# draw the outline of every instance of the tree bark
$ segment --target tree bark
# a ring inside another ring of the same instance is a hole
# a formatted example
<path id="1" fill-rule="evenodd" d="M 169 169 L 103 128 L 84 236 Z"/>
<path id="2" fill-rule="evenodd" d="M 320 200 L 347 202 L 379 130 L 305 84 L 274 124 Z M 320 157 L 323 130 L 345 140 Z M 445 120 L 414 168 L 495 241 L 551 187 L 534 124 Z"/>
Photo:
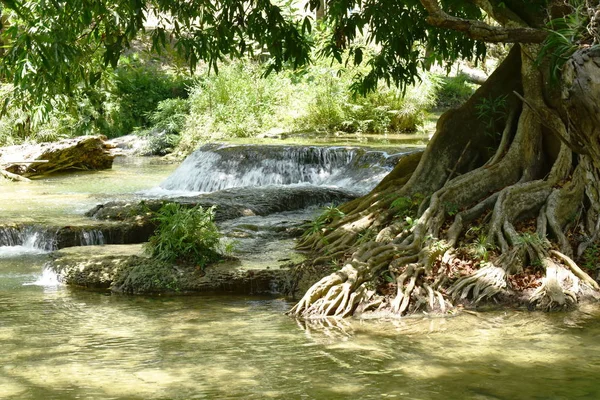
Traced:
<path id="1" fill-rule="evenodd" d="M 600 53 L 589 51 L 575 56 L 566 74 L 564 98 L 547 101 L 546 70 L 535 62 L 538 48 L 535 44 L 514 47 L 499 68 L 465 105 L 444 114 L 438 122 L 436 133 L 422 156 L 400 160 L 395 170 L 368 195 L 341 207 L 346 214 L 319 232 L 307 236 L 299 248 L 316 251 L 316 263 L 335 259 L 343 265 L 340 271 L 317 282 L 291 311 L 292 315 L 307 318 L 330 316 L 342 317 L 363 312 L 383 312 L 401 315 L 421 310 L 443 313 L 457 304 L 474 305 L 482 301 L 508 298 L 545 309 L 569 307 L 589 296 L 598 296 L 598 285 L 574 260 L 600 236 L 600 189 L 597 149 L 598 137 L 598 114 Z M 490 111 L 494 102 L 503 112 Z M 573 243 L 574 232 L 578 232 L 580 243 Z M 397 204 L 403 204 L 400 216 Z M 587 153 L 576 151 L 588 147 Z"/>

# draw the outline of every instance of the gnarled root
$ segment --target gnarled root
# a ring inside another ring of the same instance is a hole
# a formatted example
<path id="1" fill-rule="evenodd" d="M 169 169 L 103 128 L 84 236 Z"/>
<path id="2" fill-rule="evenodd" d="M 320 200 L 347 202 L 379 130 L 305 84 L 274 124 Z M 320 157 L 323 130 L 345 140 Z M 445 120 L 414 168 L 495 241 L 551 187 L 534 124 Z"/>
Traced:
<path id="1" fill-rule="evenodd" d="M 374 292 L 367 289 L 364 284 L 366 280 L 366 265 L 362 265 L 357 268 L 352 264 L 348 262 L 341 270 L 322 279 L 310 288 L 300 301 L 289 311 L 289 314 L 298 316 L 302 315 L 306 317 L 313 315 L 322 317 L 325 316 L 344 317 L 352 313 L 361 303 L 365 303 L 373 296 Z"/>
<path id="2" fill-rule="evenodd" d="M 505 269 L 490 263 L 486 265 L 470 276 L 460 279 L 448 290 L 448 294 L 454 298 L 463 300 L 467 298 L 472 290 L 472 297 L 476 303 L 487 298 L 492 298 L 496 295 L 505 291 L 507 287 L 507 274 Z"/>
<path id="3" fill-rule="evenodd" d="M 530 304 L 548 310 L 566 308 L 578 302 L 579 297 L 589 293 L 594 294 L 598 291 L 599 287 L 598 283 L 592 279 L 589 275 L 579 268 L 573 260 L 564 254 L 554 250 L 552 250 L 548 253 L 555 258 L 549 256 L 542 258 L 542 264 L 545 269 L 546 274 L 542 281 L 541 286 L 537 288 L 530 298 Z"/>

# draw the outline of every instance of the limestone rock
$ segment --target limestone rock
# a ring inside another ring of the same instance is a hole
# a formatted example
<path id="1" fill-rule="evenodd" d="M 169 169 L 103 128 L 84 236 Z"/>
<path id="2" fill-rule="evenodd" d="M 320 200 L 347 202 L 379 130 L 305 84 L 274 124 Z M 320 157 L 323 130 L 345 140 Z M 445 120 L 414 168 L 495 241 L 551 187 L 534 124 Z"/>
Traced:
<path id="1" fill-rule="evenodd" d="M 193 266 L 181 266 L 154 260 L 144 254 L 142 245 L 110 245 L 102 246 L 73 247 L 55 252 L 49 266 L 59 275 L 59 280 L 66 284 L 85 288 L 109 290 L 116 293 L 137 294 L 175 294 L 208 293 L 259 294 L 270 293 L 280 293 L 284 291 L 289 270 L 285 268 L 254 268 L 242 265 L 239 261 L 231 260 L 207 266 L 204 272 Z"/>

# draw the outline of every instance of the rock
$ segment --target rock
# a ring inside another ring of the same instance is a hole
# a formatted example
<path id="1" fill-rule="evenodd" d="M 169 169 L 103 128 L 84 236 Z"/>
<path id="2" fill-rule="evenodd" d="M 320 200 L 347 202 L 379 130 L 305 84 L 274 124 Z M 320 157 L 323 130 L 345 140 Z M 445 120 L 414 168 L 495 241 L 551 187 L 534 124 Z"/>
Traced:
<path id="1" fill-rule="evenodd" d="M 145 155 L 147 149 L 149 145 L 149 139 L 136 134 L 131 134 L 112 139 L 107 141 L 107 142 L 112 148 L 111 152 L 115 155 L 123 155 L 127 156 L 140 155 Z"/>
<path id="2" fill-rule="evenodd" d="M 151 259 L 143 251 L 142 245 L 109 245 L 99 246 L 73 247 L 54 252 L 49 267 L 57 273 L 60 281 L 68 285 L 86 288 L 108 290 L 116 293 L 139 294 L 175 294 L 208 293 L 260 294 L 269 293 L 280 293 L 288 286 L 289 272 L 287 268 L 272 267 L 254 268 L 242 265 L 239 261 L 231 260 L 208 266 L 204 271 L 192 266 L 179 266 Z"/>
<path id="3" fill-rule="evenodd" d="M 145 200 L 138 202 L 129 202 L 117 201 L 99 205 L 86 213 L 87 216 L 102 220 L 116 220 L 120 221 L 141 220 L 148 217 L 155 212 L 166 202 L 175 202 L 192 207 L 198 205 L 205 207 L 216 206 L 215 221 L 221 221 L 246 216 L 258 215 L 262 216 L 285 211 L 298 210 L 313 206 L 321 206 L 333 203 L 338 204 L 351 200 L 357 196 L 341 190 L 332 188 L 311 186 L 298 186 L 272 187 L 253 187 L 229 189 L 197 196 L 162 199 Z"/>
<path id="4" fill-rule="evenodd" d="M 133 221 L 126 222 L 98 222 L 82 225 L 54 225 L 0 224 L 0 246 L 12 246 L 21 245 L 33 239 L 35 240 L 35 246 L 47 250 L 53 250 L 76 246 L 85 246 L 99 244 L 129 244 L 146 242 L 153 233 L 156 226 L 150 221 L 139 222 Z"/>
<path id="5" fill-rule="evenodd" d="M 110 152 L 111 146 L 106 144 L 104 136 L 83 136 L 51 143 L 31 144 L 12 146 L 0 148 L 0 168 L 11 173 L 27 177 L 35 177 L 61 171 L 74 170 L 94 170 L 111 169 L 114 157 Z M 33 160 L 41 160 L 36 162 Z"/>

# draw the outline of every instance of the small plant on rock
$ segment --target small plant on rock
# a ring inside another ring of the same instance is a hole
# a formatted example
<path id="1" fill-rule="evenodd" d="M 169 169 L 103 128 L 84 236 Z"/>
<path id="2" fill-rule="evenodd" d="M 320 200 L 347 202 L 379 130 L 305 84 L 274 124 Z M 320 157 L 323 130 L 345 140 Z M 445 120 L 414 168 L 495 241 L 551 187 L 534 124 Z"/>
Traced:
<path id="1" fill-rule="evenodd" d="M 221 236 L 214 221 L 214 207 L 205 209 L 200 206 L 187 208 L 175 203 L 167 203 L 160 208 L 155 217 L 158 227 L 154 235 L 150 238 L 147 248 L 150 254 L 160 261 L 190 263 L 203 268 L 209 263 L 217 261 L 222 257 L 218 250 Z"/>

